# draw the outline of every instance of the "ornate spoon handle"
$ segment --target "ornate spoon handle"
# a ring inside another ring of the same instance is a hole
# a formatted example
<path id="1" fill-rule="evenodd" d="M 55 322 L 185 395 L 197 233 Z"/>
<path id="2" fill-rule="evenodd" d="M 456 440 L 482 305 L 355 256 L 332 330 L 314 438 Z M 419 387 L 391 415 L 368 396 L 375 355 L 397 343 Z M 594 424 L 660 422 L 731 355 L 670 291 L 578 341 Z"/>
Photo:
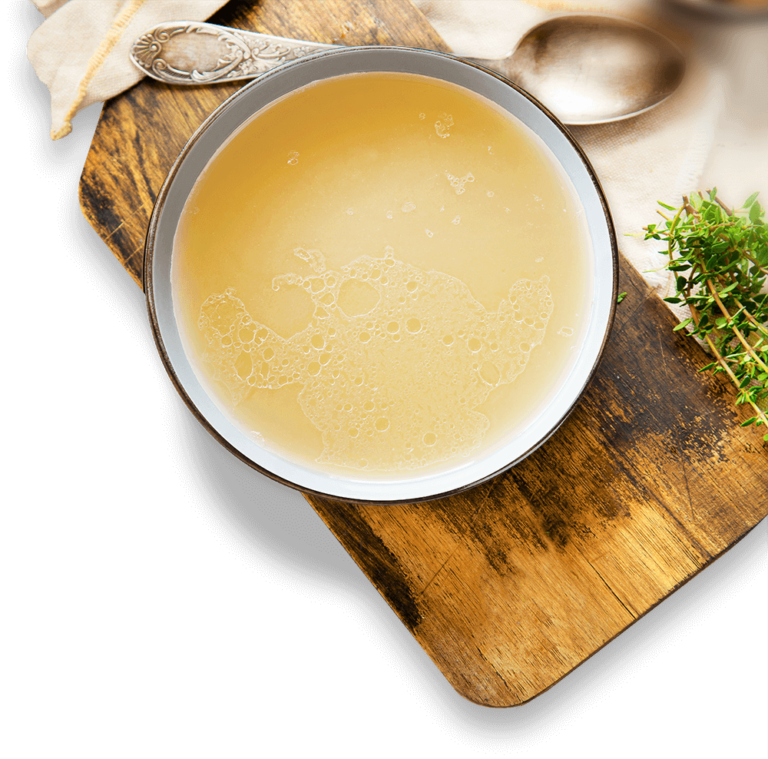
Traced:
<path id="1" fill-rule="evenodd" d="M 179 21 L 158 24 L 145 32 L 133 44 L 130 51 L 131 60 L 142 72 L 162 82 L 193 85 L 253 78 L 283 63 L 338 46 L 290 39 L 220 26 L 208 23 Z"/>

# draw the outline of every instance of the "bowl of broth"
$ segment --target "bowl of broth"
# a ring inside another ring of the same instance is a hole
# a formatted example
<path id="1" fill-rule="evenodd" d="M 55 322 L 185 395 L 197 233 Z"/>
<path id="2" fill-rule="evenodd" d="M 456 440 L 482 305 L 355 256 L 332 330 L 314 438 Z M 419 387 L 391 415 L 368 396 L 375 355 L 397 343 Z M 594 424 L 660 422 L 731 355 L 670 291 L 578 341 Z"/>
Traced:
<path id="1" fill-rule="evenodd" d="M 495 73 L 445 54 L 405 48 L 365 47 L 334 49 L 278 68 L 249 84 L 218 108 L 191 138 L 168 175 L 153 212 L 146 244 L 145 288 L 156 344 L 177 390 L 200 421 L 230 451 L 266 475 L 306 492 L 357 502 L 411 502 L 444 496 L 477 485 L 522 460 L 551 436 L 577 403 L 600 359 L 613 320 L 617 285 L 617 247 L 608 207 L 592 167 L 567 130 L 535 99 Z"/>

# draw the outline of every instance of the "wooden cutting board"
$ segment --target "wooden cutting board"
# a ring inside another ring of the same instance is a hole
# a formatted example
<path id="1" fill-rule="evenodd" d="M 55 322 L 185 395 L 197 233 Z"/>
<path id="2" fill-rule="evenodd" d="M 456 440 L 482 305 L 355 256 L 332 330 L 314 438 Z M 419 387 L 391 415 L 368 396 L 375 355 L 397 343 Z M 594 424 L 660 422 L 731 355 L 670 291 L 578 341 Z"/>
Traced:
<path id="1" fill-rule="evenodd" d="M 458 692 L 474 702 L 491 706 L 517 706 L 547 689 L 732 546 L 768 514 L 768 450 L 755 430 L 738 428 L 739 416 L 732 409 L 733 393 L 726 382 L 696 373 L 709 360 L 693 340 L 672 331 L 675 319 L 623 258 L 619 290 L 629 293 L 619 309 L 607 352 L 583 399 L 565 424 L 547 444 L 511 471 L 467 493 L 436 502 L 415 505 L 359 506 L 312 497 L 307 499 Z M 146 80 L 105 105 L 81 179 L 80 196 L 84 214 L 136 281 L 142 282 L 144 236 L 155 197 L 176 155 L 202 120 L 238 87 L 234 84 L 184 89 Z M 409 0 L 264 0 L 256 4 L 231 2 L 210 21 L 273 34 L 345 44 L 397 44 L 446 50 L 446 45 Z"/>

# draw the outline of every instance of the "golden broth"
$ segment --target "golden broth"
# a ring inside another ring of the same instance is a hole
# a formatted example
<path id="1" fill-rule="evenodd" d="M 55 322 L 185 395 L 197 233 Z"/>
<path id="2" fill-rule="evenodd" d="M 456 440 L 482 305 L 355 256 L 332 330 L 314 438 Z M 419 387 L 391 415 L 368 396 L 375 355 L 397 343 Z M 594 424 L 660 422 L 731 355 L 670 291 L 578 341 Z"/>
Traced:
<path id="1" fill-rule="evenodd" d="M 282 98 L 256 114 L 209 162 L 186 203 L 176 235 L 173 256 L 174 307 L 186 351 L 201 381 L 227 415 L 262 445 L 313 468 L 355 470 L 355 474 L 431 470 L 459 465 L 523 428 L 537 414 L 573 362 L 591 307 L 590 245 L 581 206 L 567 178 L 537 136 L 500 108 L 458 86 L 415 75 L 368 73 L 323 80 Z"/>

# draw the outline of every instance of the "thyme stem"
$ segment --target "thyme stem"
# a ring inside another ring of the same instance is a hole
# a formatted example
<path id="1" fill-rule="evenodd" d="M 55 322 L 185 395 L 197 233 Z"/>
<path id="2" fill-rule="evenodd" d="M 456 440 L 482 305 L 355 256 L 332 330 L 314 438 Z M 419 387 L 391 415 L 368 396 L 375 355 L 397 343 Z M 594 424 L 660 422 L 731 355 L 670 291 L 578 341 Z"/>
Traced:
<path id="1" fill-rule="evenodd" d="M 747 342 L 742 333 L 736 326 L 729 325 L 733 332 L 744 347 L 751 356 L 762 368 L 768 372 L 768 367 L 753 350 L 751 345 Z M 711 280 L 707 280 L 707 286 L 725 318 L 730 322 L 732 317 L 723 304 L 716 290 L 713 285 Z"/>

